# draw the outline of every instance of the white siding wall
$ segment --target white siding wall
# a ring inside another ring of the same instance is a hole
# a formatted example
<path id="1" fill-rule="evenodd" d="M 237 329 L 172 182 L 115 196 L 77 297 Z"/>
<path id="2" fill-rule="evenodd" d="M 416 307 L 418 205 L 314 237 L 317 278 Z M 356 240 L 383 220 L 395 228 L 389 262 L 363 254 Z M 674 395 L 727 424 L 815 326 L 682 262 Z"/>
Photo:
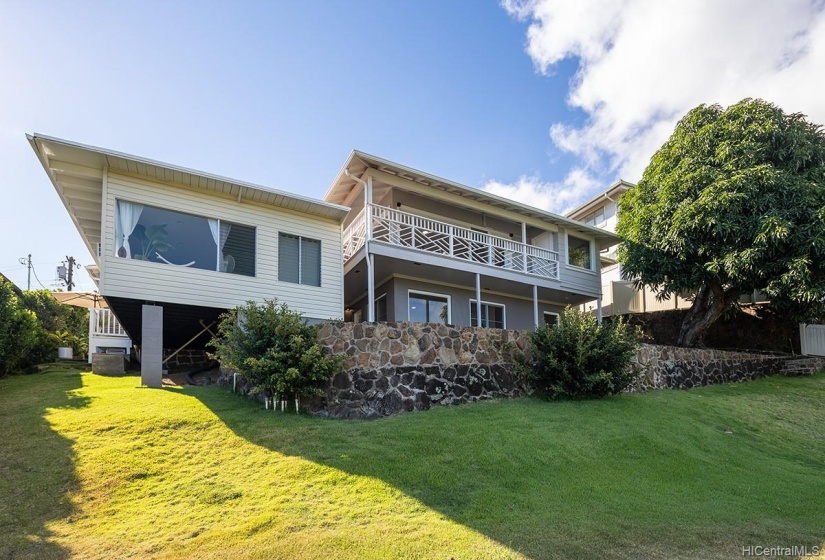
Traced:
<path id="1" fill-rule="evenodd" d="M 104 186 L 103 254 L 101 260 L 101 291 L 103 295 L 210 307 L 231 308 L 250 299 L 258 301 L 275 297 L 308 318 L 324 319 L 343 317 L 343 271 L 340 226 L 338 222 L 274 207 L 210 195 L 201 191 L 119 175 L 110 172 Z M 222 219 L 256 228 L 256 276 L 254 277 L 114 257 L 114 218 L 117 198 L 205 217 Z M 278 282 L 278 232 L 295 234 L 321 240 L 322 252 L 322 278 L 320 287 Z"/>

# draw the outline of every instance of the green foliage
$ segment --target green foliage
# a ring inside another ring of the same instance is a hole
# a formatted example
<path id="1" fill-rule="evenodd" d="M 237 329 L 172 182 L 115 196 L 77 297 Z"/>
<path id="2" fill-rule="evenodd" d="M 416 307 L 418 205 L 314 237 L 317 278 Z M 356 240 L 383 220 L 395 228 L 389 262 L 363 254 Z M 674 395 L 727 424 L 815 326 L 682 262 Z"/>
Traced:
<path id="1" fill-rule="evenodd" d="M 86 355 L 85 354 L 88 349 L 88 336 L 80 337 L 75 335 L 66 330 L 61 330 L 56 332 L 47 334 L 55 347 L 68 347 L 72 348 L 75 357 Z"/>
<path id="2" fill-rule="evenodd" d="M 585 398 L 600 397 L 619 393 L 632 384 L 637 375 L 631 366 L 631 360 L 639 344 L 639 332 L 621 320 L 612 323 L 598 324 L 595 317 L 570 306 L 560 316 L 557 326 L 543 326 L 530 334 L 531 358 L 529 362 L 519 364 L 519 368 L 536 390 L 550 398 Z"/>
<path id="3" fill-rule="evenodd" d="M 716 105 L 700 105 L 682 118 L 669 140 L 654 155 L 637 187 L 627 192 L 620 201 L 617 233 L 624 239 L 618 254 L 626 275 L 654 288 L 661 295 L 685 292 L 696 294 L 694 318 L 700 331 L 728 309 L 737 304 L 738 295 L 758 289 L 768 294 L 772 301 L 799 314 L 804 319 L 821 319 L 825 303 L 825 136 L 821 126 L 807 121 L 802 114 L 787 114 L 774 105 L 761 100 L 746 99 L 726 109 Z"/>
<path id="4" fill-rule="evenodd" d="M 209 343 L 216 349 L 214 356 L 226 367 L 234 370 L 254 384 L 256 391 L 268 394 L 306 396 L 323 393 L 320 384 L 339 371 L 342 365 L 342 358 L 325 354 L 317 339 L 317 326 L 308 326 L 297 312 L 290 311 L 286 304 L 278 304 L 276 300 L 266 300 L 262 305 L 251 301 L 222 315 L 218 330 L 220 334 Z"/>
<path id="5" fill-rule="evenodd" d="M 88 331 L 89 311 L 84 308 L 61 304 L 53 297 L 50 291 L 43 289 L 24 292 L 21 298 L 21 302 L 24 307 L 34 312 L 43 328 L 47 331 L 53 333 L 60 331 L 66 331 L 75 337 L 83 339 L 88 339 Z"/>
<path id="6" fill-rule="evenodd" d="M 54 354 L 55 346 L 49 339 L 48 334 L 38 322 L 37 317 L 33 311 L 25 308 L 8 283 L 2 282 L 0 286 L 0 375 L 4 375 L 23 371 L 35 364 L 46 360 Z"/>

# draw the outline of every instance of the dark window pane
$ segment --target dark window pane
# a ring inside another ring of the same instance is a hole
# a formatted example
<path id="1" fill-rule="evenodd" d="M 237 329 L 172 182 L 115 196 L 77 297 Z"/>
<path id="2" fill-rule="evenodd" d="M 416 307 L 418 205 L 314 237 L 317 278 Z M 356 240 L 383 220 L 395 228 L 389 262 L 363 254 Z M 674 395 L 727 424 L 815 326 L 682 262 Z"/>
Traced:
<path id="1" fill-rule="evenodd" d="M 223 265 L 222 270 L 228 273 L 239 274 L 249 276 L 255 276 L 255 228 L 232 223 L 227 223 L 230 229 L 223 248 Z"/>
<path id="2" fill-rule="evenodd" d="M 429 300 L 429 305 L 427 322 L 436 323 L 440 322 L 443 323 L 447 323 L 448 317 L 446 301 L 440 298 L 434 298 Z"/>
<path id="3" fill-rule="evenodd" d="M 544 313 L 544 321 L 545 325 L 552 326 L 554 326 L 558 324 L 558 315 L 550 313 Z"/>
<path id="4" fill-rule="evenodd" d="M 375 320 L 379 322 L 387 322 L 387 300 L 386 296 L 382 296 L 375 301 Z"/>
<path id="5" fill-rule="evenodd" d="M 301 276 L 300 283 L 308 285 L 317 286 L 321 286 L 321 245 L 320 241 L 305 238 L 301 238 Z"/>
<path id="6" fill-rule="evenodd" d="M 282 233 L 279 236 L 278 258 L 279 262 L 279 280 L 286 282 L 299 283 L 299 237 Z"/>
<path id="7" fill-rule="evenodd" d="M 208 221 L 206 218 L 148 206 L 144 206 L 139 218 L 128 238 L 132 259 L 184 266 L 201 269 L 216 270 L 217 258 L 217 246 L 213 238 Z"/>
<path id="8" fill-rule="evenodd" d="M 428 309 L 426 300 L 423 296 L 421 297 L 414 296 L 410 293 L 409 302 L 409 320 L 413 322 L 427 322 L 427 313 Z"/>

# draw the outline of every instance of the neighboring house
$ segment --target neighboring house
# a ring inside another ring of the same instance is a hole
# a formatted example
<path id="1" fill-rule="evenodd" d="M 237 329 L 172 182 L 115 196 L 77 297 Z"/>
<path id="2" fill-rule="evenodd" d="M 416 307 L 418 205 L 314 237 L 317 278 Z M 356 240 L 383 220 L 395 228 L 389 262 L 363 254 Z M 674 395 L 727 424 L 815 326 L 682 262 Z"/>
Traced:
<path id="1" fill-rule="evenodd" d="M 621 264 L 616 261 L 618 243 L 602 250 L 599 257 L 601 261 L 601 271 L 602 313 L 606 316 L 690 308 L 692 303 L 687 294 L 680 296 L 672 295 L 660 301 L 651 288 L 637 289 L 633 282 L 623 277 Z M 620 179 L 606 190 L 566 213 L 566 217 L 615 233 L 618 221 L 618 202 L 622 195 L 636 185 Z M 742 303 L 755 303 L 767 301 L 763 294 L 757 291 L 752 294 L 741 298 Z M 594 300 L 581 305 L 583 310 L 597 309 L 598 302 Z"/>
<path id="2" fill-rule="evenodd" d="M 361 152 L 352 152 L 325 197 L 326 201 L 353 208 L 343 224 L 345 316 L 350 320 L 439 322 L 461 326 L 472 325 L 516 329 L 531 329 L 546 322 L 553 324 L 564 307 L 598 299 L 601 291 L 599 252 L 617 244 L 619 238 L 605 230 L 447 180 Z"/>
<path id="3" fill-rule="evenodd" d="M 162 348 L 174 349 L 189 344 L 202 348 L 221 313 L 247 301 L 276 297 L 311 321 L 342 317 L 344 291 L 341 255 L 341 226 L 349 210 L 338 205 L 104 149 L 36 134 L 27 137 L 99 268 L 99 291 L 135 344 L 141 348 L 142 369 L 148 362 L 159 380 Z"/>

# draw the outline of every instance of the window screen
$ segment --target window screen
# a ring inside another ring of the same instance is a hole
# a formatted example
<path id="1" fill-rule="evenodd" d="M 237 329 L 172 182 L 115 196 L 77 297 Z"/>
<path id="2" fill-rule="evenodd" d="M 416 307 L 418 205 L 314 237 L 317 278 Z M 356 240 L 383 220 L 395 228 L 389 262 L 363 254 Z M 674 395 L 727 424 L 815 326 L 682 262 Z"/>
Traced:
<path id="1" fill-rule="evenodd" d="M 281 281 L 316 286 L 321 286 L 321 241 L 284 233 L 280 233 L 278 250 L 279 260 L 279 280 Z"/>

